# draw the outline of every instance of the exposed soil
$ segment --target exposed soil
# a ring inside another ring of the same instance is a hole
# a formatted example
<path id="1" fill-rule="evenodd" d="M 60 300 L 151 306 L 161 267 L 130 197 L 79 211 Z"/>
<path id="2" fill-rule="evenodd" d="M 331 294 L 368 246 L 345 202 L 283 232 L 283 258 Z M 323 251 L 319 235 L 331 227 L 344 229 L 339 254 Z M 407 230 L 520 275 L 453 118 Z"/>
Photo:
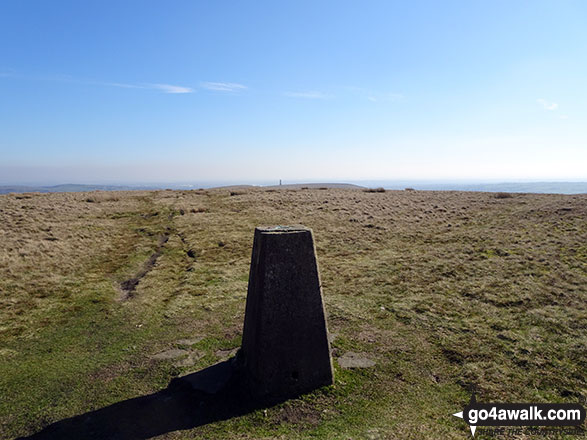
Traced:
<path id="1" fill-rule="evenodd" d="M 169 239 L 169 233 L 165 233 L 159 237 L 158 246 L 155 252 L 151 255 L 137 274 L 131 278 L 124 281 L 119 285 L 122 292 L 121 301 L 125 301 L 132 297 L 136 289 L 142 278 L 146 276 L 153 268 L 161 255 L 165 244 Z"/>

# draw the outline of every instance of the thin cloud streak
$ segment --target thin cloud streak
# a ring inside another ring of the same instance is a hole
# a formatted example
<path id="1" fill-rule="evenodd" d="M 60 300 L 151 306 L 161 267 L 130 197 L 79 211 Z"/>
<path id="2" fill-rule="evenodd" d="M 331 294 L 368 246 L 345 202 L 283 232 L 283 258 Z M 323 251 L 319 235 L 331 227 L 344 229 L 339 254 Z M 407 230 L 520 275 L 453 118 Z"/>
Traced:
<path id="1" fill-rule="evenodd" d="M 91 82 L 91 84 L 109 86 L 121 88 L 134 89 L 148 89 L 159 90 L 165 93 L 172 94 L 179 94 L 192 93 L 195 91 L 191 88 L 187 87 L 168 84 L 131 84 L 123 83 L 101 82 Z"/>
<path id="2" fill-rule="evenodd" d="M 247 89 L 247 86 L 237 83 L 213 82 L 203 82 L 199 85 L 205 89 L 214 91 L 233 92 Z"/>
<path id="3" fill-rule="evenodd" d="M 150 84 L 150 87 L 156 89 L 160 90 L 166 93 L 173 94 L 178 94 L 193 93 L 194 91 L 192 88 L 180 86 L 165 84 Z"/>
<path id="4" fill-rule="evenodd" d="M 544 109 L 550 111 L 554 111 L 558 109 L 558 105 L 557 103 L 548 101 L 544 99 L 541 98 L 536 100 Z"/>
<path id="5" fill-rule="evenodd" d="M 38 81 L 61 82 L 87 85 L 113 87 L 131 89 L 145 89 L 158 90 L 170 94 L 179 94 L 192 93 L 195 91 L 192 88 L 183 86 L 159 83 L 150 83 L 136 84 L 115 82 L 99 81 L 83 79 L 78 79 L 68 75 L 44 76 L 33 76 L 21 75 L 11 72 L 0 72 L 0 77 Z"/>

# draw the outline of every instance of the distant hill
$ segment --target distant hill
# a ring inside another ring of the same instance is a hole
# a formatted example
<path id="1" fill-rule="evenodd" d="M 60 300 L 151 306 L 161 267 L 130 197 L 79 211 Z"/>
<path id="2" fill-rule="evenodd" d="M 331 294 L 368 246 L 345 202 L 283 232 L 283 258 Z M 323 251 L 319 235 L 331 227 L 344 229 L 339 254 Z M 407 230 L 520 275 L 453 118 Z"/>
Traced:
<path id="1" fill-rule="evenodd" d="M 231 185 L 221 186 L 217 184 L 205 182 L 190 185 L 176 184 L 147 184 L 139 186 L 135 185 L 99 185 L 77 184 L 63 184 L 50 186 L 0 185 L 0 194 L 34 192 L 42 193 L 65 192 L 115 191 L 172 189 L 182 190 L 198 188 L 242 190 L 248 188 L 281 189 L 321 188 L 358 189 L 381 187 L 391 190 L 402 190 L 409 187 L 419 190 L 448 191 L 512 192 L 529 193 L 576 194 L 587 193 L 587 182 L 517 182 L 495 183 L 442 183 L 407 181 L 356 181 L 357 184 L 345 183 L 301 183 L 263 186 L 255 185 Z"/>
<path id="2" fill-rule="evenodd" d="M 110 191 L 149 190 L 163 189 L 167 188 L 178 189 L 191 189 L 184 186 L 172 185 L 131 186 L 115 185 L 95 185 L 73 184 L 59 184 L 61 185 L 45 186 L 9 185 L 0 186 L 0 194 L 19 193 L 35 192 L 40 193 L 71 192 Z M 232 185 L 211 187 L 210 189 L 238 189 L 255 188 L 278 189 L 284 189 L 317 188 L 330 188 L 360 189 L 365 188 L 359 185 L 340 183 L 308 183 L 306 184 L 294 184 L 267 186 L 245 185 Z M 208 185 L 202 185 L 203 188 Z"/>
<path id="3" fill-rule="evenodd" d="M 0 186 L 0 194 L 35 192 L 43 193 L 66 192 L 75 192 L 104 191 L 142 190 L 149 189 L 156 189 L 152 187 L 118 186 L 112 185 L 94 185 L 72 184 L 59 184 L 61 185 L 47 186 L 36 186 L 16 185 Z"/>
<path id="4" fill-rule="evenodd" d="M 358 185 L 354 184 L 340 183 L 303 183 L 301 184 L 294 184 L 278 185 L 266 186 L 263 188 L 274 189 L 292 189 L 311 188 L 315 189 L 320 188 L 324 188 L 355 189 L 364 189 L 365 187 Z"/>

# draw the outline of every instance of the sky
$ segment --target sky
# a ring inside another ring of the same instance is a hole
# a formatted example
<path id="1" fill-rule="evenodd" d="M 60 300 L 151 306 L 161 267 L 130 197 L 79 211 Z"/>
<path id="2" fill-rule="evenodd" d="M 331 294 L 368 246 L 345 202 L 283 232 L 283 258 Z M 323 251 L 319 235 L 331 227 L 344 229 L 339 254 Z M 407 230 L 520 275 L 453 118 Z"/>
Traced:
<path id="1" fill-rule="evenodd" d="M 3 0 L 0 4 L 0 184 L 33 183 L 126 183 L 216 181 L 247 182 L 287 180 L 326 181 L 397 179 L 473 181 L 587 180 L 587 1 L 389 1 L 129 1 Z"/>

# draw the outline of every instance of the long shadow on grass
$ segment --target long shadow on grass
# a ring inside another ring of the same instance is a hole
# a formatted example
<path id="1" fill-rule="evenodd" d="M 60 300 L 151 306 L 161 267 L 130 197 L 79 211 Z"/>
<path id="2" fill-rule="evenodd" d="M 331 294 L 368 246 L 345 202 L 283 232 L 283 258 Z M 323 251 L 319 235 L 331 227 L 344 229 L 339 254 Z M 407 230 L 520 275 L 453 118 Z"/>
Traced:
<path id="1" fill-rule="evenodd" d="M 145 439 L 173 431 L 188 429 L 246 414 L 256 409 L 268 406 L 268 402 L 261 402 L 253 400 L 244 392 L 234 365 L 234 358 L 171 382 L 168 388 L 153 394 L 123 401 L 95 411 L 59 421 L 50 425 L 27 439 Z"/>

